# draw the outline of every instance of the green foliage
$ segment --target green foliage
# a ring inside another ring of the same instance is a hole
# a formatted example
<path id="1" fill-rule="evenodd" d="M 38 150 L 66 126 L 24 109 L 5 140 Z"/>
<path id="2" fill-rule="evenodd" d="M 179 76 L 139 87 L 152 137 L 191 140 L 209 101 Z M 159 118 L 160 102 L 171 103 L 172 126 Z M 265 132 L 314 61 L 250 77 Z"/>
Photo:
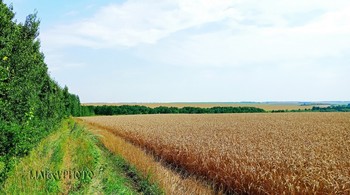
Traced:
<path id="1" fill-rule="evenodd" d="M 66 85 L 63 90 L 64 105 L 65 109 L 65 115 L 68 116 L 80 116 L 81 114 L 81 106 L 79 97 L 77 95 L 71 94 L 69 93 L 68 88 Z"/>
<path id="2" fill-rule="evenodd" d="M 346 105 L 333 105 L 325 107 L 321 107 L 315 106 L 310 109 L 306 109 L 290 110 L 274 110 L 270 112 L 274 113 L 289 112 L 350 112 L 350 104 Z"/>
<path id="3" fill-rule="evenodd" d="M 160 106 L 161 107 L 152 108 L 144 106 L 134 105 L 123 105 L 121 106 L 82 106 L 82 110 L 89 110 L 86 112 L 90 115 L 119 115 L 152 114 L 172 114 L 181 113 L 188 114 L 211 113 L 254 113 L 267 112 L 261 108 L 249 107 L 215 107 L 209 108 L 189 107 L 185 107 L 181 108 Z"/>
<path id="4" fill-rule="evenodd" d="M 2 188 L 0 186 L 0 194 L 98 194 L 164 194 L 156 184 L 151 182 L 141 174 L 131 165 L 120 156 L 112 153 L 99 141 L 98 137 L 92 134 L 84 127 L 76 123 L 71 119 L 67 119 L 62 122 L 60 126 L 56 131 L 40 141 L 40 142 L 29 154 L 14 165 L 15 168 L 10 171 L 6 180 Z M 62 175 L 62 171 L 76 171 L 80 172 L 91 173 L 88 177 L 88 175 L 77 177 L 71 177 Z M 50 179 L 38 176 L 43 171 L 57 173 L 61 172 L 60 177 Z M 0 170 L 5 166 L 0 160 Z"/>
<path id="5" fill-rule="evenodd" d="M 40 52 L 40 42 L 38 38 L 40 21 L 37 18 L 37 14 L 35 13 L 28 16 L 23 24 L 15 22 L 13 10 L 1 1 L 0 5 L 0 106 L 0 157 L 1 161 L 4 166 L 0 171 L 0 183 L 4 180 L 7 172 L 10 168 L 10 160 L 14 157 L 23 157 L 44 137 L 48 135 L 57 125 L 63 118 L 71 115 L 75 116 L 79 116 L 81 111 L 79 97 L 69 93 L 67 86 L 63 89 L 53 80 L 49 76 L 47 66 L 44 61 L 44 54 Z"/>
<path id="6" fill-rule="evenodd" d="M 310 110 L 312 111 L 325 112 L 350 112 L 350 104 L 346 105 L 334 105 L 326 107 L 314 107 Z"/>
<path id="7" fill-rule="evenodd" d="M 153 108 L 137 105 L 105 106 L 80 106 L 80 116 L 106 115 L 125 115 L 148 114 L 175 114 L 179 113 L 186 114 L 193 114 L 228 113 L 260 113 L 267 112 L 263 109 L 254 107 L 214 107 L 210 108 L 190 107 L 185 107 L 181 108 L 175 107 L 169 107 L 161 106 Z M 314 107 L 311 109 L 285 110 L 272 110 L 271 113 L 294 112 L 350 112 L 350 104 L 348 105 L 335 105 L 327 107 Z"/>

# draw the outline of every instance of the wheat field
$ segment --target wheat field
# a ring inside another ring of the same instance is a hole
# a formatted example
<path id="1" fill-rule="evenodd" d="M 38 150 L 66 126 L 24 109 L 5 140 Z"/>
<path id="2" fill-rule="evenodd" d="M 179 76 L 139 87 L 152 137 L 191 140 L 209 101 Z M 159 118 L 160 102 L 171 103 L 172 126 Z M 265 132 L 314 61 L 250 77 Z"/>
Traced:
<path id="1" fill-rule="evenodd" d="M 187 173 L 199 176 L 211 182 L 213 186 L 228 193 L 275 194 L 309 194 L 313 193 L 330 194 L 350 194 L 350 113 L 282 113 L 266 114 L 214 114 L 192 115 L 145 115 L 123 116 L 81 117 L 85 122 L 101 126 L 112 131 L 117 135 L 123 137 L 131 142 L 144 148 L 171 165 L 186 170 Z"/>

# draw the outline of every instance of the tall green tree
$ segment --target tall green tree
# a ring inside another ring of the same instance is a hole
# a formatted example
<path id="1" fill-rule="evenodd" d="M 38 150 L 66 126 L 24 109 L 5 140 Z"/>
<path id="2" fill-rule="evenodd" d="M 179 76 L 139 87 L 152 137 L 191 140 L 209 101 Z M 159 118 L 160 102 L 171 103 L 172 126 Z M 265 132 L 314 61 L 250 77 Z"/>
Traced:
<path id="1" fill-rule="evenodd" d="M 81 115 L 81 111 L 79 97 L 69 93 L 68 87 L 62 88 L 53 80 L 49 76 L 47 66 L 44 61 L 44 55 L 40 50 L 39 30 L 40 22 L 37 17 L 36 13 L 28 15 L 24 23 L 17 23 L 14 19 L 14 15 L 12 7 L 7 5 L 0 1 L 0 164 L 6 163 L 5 169 L 0 169 L 0 183 L 4 180 L 6 173 L 11 167 L 11 160 L 15 157 L 20 157 L 27 154 L 32 147 L 53 130 L 56 125 L 60 123 L 61 119 L 68 116 L 77 116 Z"/>

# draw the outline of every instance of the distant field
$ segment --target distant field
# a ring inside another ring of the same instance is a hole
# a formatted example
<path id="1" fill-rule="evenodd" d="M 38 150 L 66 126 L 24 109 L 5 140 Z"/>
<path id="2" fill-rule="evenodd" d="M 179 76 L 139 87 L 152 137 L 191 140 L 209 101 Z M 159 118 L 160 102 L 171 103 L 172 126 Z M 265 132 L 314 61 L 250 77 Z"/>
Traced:
<path id="1" fill-rule="evenodd" d="M 290 110 L 305 109 L 309 109 L 313 107 L 315 105 L 311 106 L 305 106 L 298 104 L 279 104 L 257 103 L 86 103 L 82 105 L 86 105 L 98 106 L 107 105 L 117 106 L 124 105 L 141 105 L 153 108 L 161 106 L 174 107 L 180 107 L 178 108 L 187 107 L 195 107 L 208 108 L 218 106 L 223 106 L 221 107 L 227 106 L 240 107 L 238 106 L 245 107 L 243 106 L 255 107 L 264 109 L 268 111 L 275 110 Z M 322 107 L 327 106 L 328 105 L 318 105 Z"/>
<path id="2" fill-rule="evenodd" d="M 130 116 L 82 117 L 83 121 L 103 127 L 128 140 L 147 149 L 174 166 L 182 167 L 189 173 L 201 176 L 214 182 L 216 186 L 221 187 L 232 192 L 256 194 L 256 193 L 289 194 L 350 194 L 350 113 L 279 113 L 277 114 L 228 114 L 196 115 L 138 115 Z"/>

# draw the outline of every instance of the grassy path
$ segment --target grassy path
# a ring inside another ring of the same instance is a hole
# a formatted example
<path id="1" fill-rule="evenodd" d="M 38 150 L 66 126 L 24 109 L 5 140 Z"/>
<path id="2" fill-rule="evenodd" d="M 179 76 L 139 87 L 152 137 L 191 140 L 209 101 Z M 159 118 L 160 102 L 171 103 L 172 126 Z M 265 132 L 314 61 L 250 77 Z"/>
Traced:
<path id="1" fill-rule="evenodd" d="M 82 127 L 76 124 L 71 118 L 64 122 L 59 130 L 45 139 L 26 157 L 21 160 L 9 174 L 0 191 L 1 194 L 101 194 L 160 194 L 162 193 L 157 186 L 151 184 L 148 180 L 143 178 L 138 172 L 119 156 L 111 153 L 101 144 L 95 136 L 91 134 Z"/>
<path id="2" fill-rule="evenodd" d="M 116 154 L 120 154 L 127 161 L 137 168 L 138 171 L 145 177 L 149 178 L 150 181 L 158 184 L 163 190 L 167 194 L 194 194 L 207 195 L 215 194 L 215 191 L 211 188 L 210 184 L 207 184 L 201 179 L 191 175 L 185 175 L 180 172 L 175 171 L 163 164 L 161 160 L 155 158 L 152 154 L 148 154 L 145 150 L 131 143 L 124 139 L 120 136 L 114 133 L 114 131 L 103 127 L 96 124 L 85 122 L 81 119 L 77 119 L 78 123 L 84 125 L 91 132 L 96 135 L 103 145 L 110 151 Z M 222 192 L 216 192 L 219 194 Z"/>

